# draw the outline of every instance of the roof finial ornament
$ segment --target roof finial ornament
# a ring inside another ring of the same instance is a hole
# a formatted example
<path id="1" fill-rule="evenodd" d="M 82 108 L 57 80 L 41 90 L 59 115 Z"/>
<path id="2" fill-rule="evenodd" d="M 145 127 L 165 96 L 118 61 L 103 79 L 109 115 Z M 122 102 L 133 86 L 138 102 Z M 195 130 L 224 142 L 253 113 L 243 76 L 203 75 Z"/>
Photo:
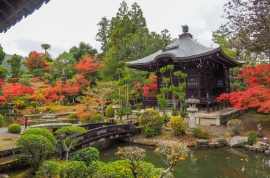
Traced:
<path id="1" fill-rule="evenodd" d="M 189 28 L 188 25 L 182 25 L 182 29 L 183 33 L 188 33 Z"/>

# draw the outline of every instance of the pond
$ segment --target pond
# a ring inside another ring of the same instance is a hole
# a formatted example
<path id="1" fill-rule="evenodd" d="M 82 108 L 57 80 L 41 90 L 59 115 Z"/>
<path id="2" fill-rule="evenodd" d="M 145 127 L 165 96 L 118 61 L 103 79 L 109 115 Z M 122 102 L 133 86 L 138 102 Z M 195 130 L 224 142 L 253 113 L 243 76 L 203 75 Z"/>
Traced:
<path id="1" fill-rule="evenodd" d="M 191 149 L 191 152 L 189 158 L 177 164 L 172 171 L 175 177 L 176 178 L 212 178 L 216 177 L 237 178 L 270 178 L 270 157 L 264 156 L 264 154 L 255 154 L 248 152 L 242 148 L 217 148 L 215 149 Z M 131 146 L 131 144 L 125 143 L 120 142 L 121 143 L 113 144 L 106 148 L 100 151 L 100 161 L 106 162 L 113 161 L 119 159 L 119 157 L 115 155 L 118 147 Z M 161 167 L 166 168 L 165 164 L 158 155 L 154 153 L 154 148 L 141 146 L 147 151 L 145 161 L 153 163 L 157 167 Z"/>

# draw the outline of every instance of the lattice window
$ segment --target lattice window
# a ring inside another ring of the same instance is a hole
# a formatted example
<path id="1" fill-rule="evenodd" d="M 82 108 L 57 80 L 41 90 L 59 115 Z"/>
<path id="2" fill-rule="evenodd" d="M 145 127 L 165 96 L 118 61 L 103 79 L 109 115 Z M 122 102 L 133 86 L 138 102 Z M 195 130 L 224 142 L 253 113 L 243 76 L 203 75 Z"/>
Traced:
<path id="1" fill-rule="evenodd" d="M 199 86 L 199 83 L 198 78 L 190 78 L 189 80 L 188 78 L 187 85 L 188 86 Z"/>

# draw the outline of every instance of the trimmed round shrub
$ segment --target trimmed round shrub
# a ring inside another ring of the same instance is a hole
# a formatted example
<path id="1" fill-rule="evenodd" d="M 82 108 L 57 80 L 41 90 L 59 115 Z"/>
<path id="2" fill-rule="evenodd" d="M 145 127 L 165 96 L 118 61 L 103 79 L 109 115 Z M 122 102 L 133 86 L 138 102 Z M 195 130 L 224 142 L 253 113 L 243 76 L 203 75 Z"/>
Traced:
<path id="1" fill-rule="evenodd" d="M 4 119 L 3 115 L 0 114 L 0 126 L 1 128 L 4 124 Z"/>
<path id="2" fill-rule="evenodd" d="M 86 166 L 88 166 L 94 161 L 100 160 L 99 159 L 99 153 L 98 149 L 97 149 L 93 147 L 88 147 L 86 148 L 85 148 L 76 152 L 71 156 L 71 160 L 76 161 L 80 161 L 84 162 Z"/>
<path id="3" fill-rule="evenodd" d="M 102 122 L 102 115 L 101 114 L 97 114 L 95 115 L 94 115 L 90 117 L 85 121 L 88 123 L 93 123 Z"/>
<path id="4" fill-rule="evenodd" d="M 55 161 L 51 160 L 47 160 L 43 162 L 42 165 L 41 165 L 36 173 L 37 175 L 45 177 L 54 177 L 58 176 L 60 172 L 60 168 L 59 164 Z"/>
<path id="5" fill-rule="evenodd" d="M 243 130 L 243 124 L 241 120 L 239 119 L 233 119 L 229 120 L 227 124 L 228 128 L 231 132 L 234 136 L 235 135 L 240 134 Z"/>
<path id="6" fill-rule="evenodd" d="M 69 161 L 67 162 L 62 166 L 61 175 L 60 177 L 71 178 L 86 178 L 88 175 L 88 169 L 86 165 L 81 161 Z"/>
<path id="7" fill-rule="evenodd" d="M 175 116 L 171 118 L 170 122 L 171 128 L 172 128 L 175 135 L 185 134 L 185 132 L 186 126 L 185 126 L 183 118 L 180 116 Z"/>
<path id="8" fill-rule="evenodd" d="M 75 114 L 69 114 L 68 117 L 68 119 L 77 119 L 77 115 Z"/>
<path id="9" fill-rule="evenodd" d="M 157 135 L 161 133 L 162 131 L 162 127 L 164 122 L 158 111 L 152 110 L 147 110 L 141 114 L 140 119 L 140 126 L 142 130 L 142 134 L 146 137 L 149 137 Z"/>
<path id="10" fill-rule="evenodd" d="M 250 145 L 254 145 L 252 144 L 256 143 L 257 136 L 256 132 L 252 131 L 248 132 L 248 142 Z"/>
<path id="11" fill-rule="evenodd" d="M 21 131 L 21 126 L 18 124 L 12 124 L 8 126 L 8 132 L 11 133 L 20 133 Z"/>
<path id="12" fill-rule="evenodd" d="M 51 132 L 46 129 L 42 128 L 30 128 L 26 130 L 21 134 L 24 135 L 40 135 L 45 137 L 50 141 L 53 146 L 56 146 L 56 141 L 55 137 Z"/>
<path id="13" fill-rule="evenodd" d="M 92 178 L 94 174 L 96 174 L 97 171 L 106 165 L 104 162 L 98 161 L 95 161 L 91 162 L 91 163 L 88 167 L 89 169 L 89 173 Z"/>
<path id="14" fill-rule="evenodd" d="M 105 110 L 105 115 L 108 117 L 114 117 L 114 109 L 113 108 L 114 104 L 111 104 L 107 106 Z"/>

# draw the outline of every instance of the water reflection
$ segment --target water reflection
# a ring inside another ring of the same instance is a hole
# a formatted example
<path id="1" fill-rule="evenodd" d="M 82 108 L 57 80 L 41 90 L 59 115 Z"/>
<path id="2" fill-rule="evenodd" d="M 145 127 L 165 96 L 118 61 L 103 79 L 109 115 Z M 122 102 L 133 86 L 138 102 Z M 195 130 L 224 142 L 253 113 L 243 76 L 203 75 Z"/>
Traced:
<path id="1" fill-rule="evenodd" d="M 223 149 L 200 150 L 192 149 L 188 158 L 182 162 L 176 165 L 173 169 L 173 173 L 176 178 L 180 177 L 183 178 L 210 178 L 214 177 L 239 178 L 270 178 L 270 157 L 268 157 L 263 154 L 253 154 L 248 152 L 244 149 L 223 148 Z M 116 145 L 112 145 L 108 148 L 101 150 L 101 158 L 100 160 L 105 162 L 117 160 L 118 158 L 114 154 L 119 146 L 129 146 L 126 144 L 121 143 Z M 153 163 L 157 167 L 167 167 L 154 152 L 154 148 L 144 147 L 147 151 L 145 161 Z"/>

